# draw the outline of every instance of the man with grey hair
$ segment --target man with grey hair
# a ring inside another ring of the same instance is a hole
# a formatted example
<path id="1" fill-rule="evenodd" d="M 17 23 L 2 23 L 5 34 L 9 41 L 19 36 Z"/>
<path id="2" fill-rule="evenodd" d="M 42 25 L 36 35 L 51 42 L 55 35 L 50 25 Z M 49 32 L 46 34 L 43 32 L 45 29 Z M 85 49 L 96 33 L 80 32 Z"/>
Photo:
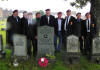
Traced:
<path id="1" fill-rule="evenodd" d="M 36 56 L 35 47 L 35 42 L 34 44 L 35 40 L 35 29 L 34 31 L 35 21 L 33 19 L 33 15 L 30 11 L 30 13 L 28 13 L 28 38 L 29 36 L 28 44 L 28 53 L 31 58 L 32 53 L 31 49 L 32 47 L 31 46 L 33 46 L 33 56 L 35 57 Z M 31 44 L 32 41 L 32 45 Z"/>

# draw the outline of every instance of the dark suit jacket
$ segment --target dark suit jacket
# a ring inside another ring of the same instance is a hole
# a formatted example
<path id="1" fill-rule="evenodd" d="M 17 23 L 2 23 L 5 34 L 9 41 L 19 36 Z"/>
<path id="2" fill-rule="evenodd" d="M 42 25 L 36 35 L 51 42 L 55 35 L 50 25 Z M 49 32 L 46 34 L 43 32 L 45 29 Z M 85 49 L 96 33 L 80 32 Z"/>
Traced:
<path id="1" fill-rule="evenodd" d="M 58 19 L 57 17 L 55 21 L 57 22 L 54 24 L 55 34 L 58 35 Z M 62 19 L 61 26 L 61 33 L 63 29 L 64 20 L 62 17 L 61 21 Z"/>
<path id="2" fill-rule="evenodd" d="M 19 16 L 18 18 L 17 16 L 18 22 L 17 22 L 16 18 L 13 17 L 15 16 L 9 16 L 7 20 L 7 24 L 11 25 L 10 26 L 10 29 L 9 27 L 8 31 L 13 34 L 14 33 L 19 33 L 17 34 L 21 33 L 20 20 Z"/>
<path id="3" fill-rule="evenodd" d="M 12 38 L 13 34 L 20 34 L 21 32 L 20 22 L 20 18 L 18 17 L 17 16 L 18 22 L 17 21 L 13 16 L 14 15 L 10 16 L 7 18 L 7 24 L 9 28 L 7 29 L 6 33 L 7 39 L 7 43 L 11 44 L 12 45 L 13 45 L 13 41 Z"/>
<path id="4" fill-rule="evenodd" d="M 28 20 L 27 19 L 23 17 L 22 19 L 21 17 L 21 24 L 22 32 L 21 33 L 27 36 L 27 38 L 31 40 L 34 39 L 36 31 L 36 26 L 35 21 L 33 25 L 28 25 Z M 33 21 L 34 21 L 34 20 L 33 19 Z"/>
<path id="5" fill-rule="evenodd" d="M 36 21 L 34 27 L 34 33 L 36 37 L 37 35 L 37 30 L 40 25 L 40 18 L 36 18 Z"/>
<path id="6" fill-rule="evenodd" d="M 96 25 L 95 21 L 93 20 L 91 20 L 90 31 L 91 38 L 95 37 L 97 32 Z M 82 24 L 82 37 L 83 35 L 86 39 L 87 34 L 87 30 L 86 21 L 85 19 Z M 94 24 L 94 27 L 91 25 Z"/>
<path id="7" fill-rule="evenodd" d="M 66 35 L 68 36 L 72 34 L 73 34 L 73 25 L 75 22 L 75 18 L 72 16 L 71 15 L 68 25 L 66 27 L 67 31 L 64 30 L 65 22 L 66 22 L 66 18 L 64 19 L 63 30 L 63 35 L 64 35 L 66 31 L 67 34 Z M 71 24 L 72 22 L 72 26 Z"/>
<path id="8" fill-rule="evenodd" d="M 45 14 L 43 17 L 42 15 L 40 22 L 40 26 L 44 26 L 45 25 L 53 27 L 55 23 L 55 17 L 51 15 L 50 14 L 49 25 L 48 23 L 47 16 Z"/>
<path id="9" fill-rule="evenodd" d="M 78 19 L 76 19 L 74 24 L 73 25 L 73 31 L 74 35 L 79 36 L 77 37 L 81 37 L 82 33 L 82 22 L 83 20 L 81 18 L 79 23 Z"/>
<path id="10" fill-rule="evenodd" d="M 28 35 L 28 20 L 26 18 L 22 17 L 21 20 L 21 26 L 22 30 L 21 33 L 25 35 Z"/>

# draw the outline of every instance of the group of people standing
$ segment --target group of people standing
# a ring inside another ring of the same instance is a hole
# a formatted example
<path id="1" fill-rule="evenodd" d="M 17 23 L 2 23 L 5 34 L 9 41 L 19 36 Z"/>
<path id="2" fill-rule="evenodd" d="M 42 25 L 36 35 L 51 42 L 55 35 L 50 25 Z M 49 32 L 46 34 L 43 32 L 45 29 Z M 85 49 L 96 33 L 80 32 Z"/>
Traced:
<path id="1" fill-rule="evenodd" d="M 36 19 L 33 19 L 33 14 L 31 13 L 27 13 L 25 10 L 23 13 L 23 17 L 20 19 L 18 16 L 18 10 L 14 10 L 13 13 L 13 15 L 8 17 L 7 22 L 8 25 L 9 23 L 9 27 L 7 31 L 7 35 L 8 41 L 7 41 L 13 48 L 13 43 L 12 38 L 13 34 L 21 34 L 26 36 L 27 38 L 27 51 L 29 52 L 27 52 L 30 58 L 32 56 L 32 52 L 31 49 L 33 45 L 33 56 L 36 57 L 37 51 L 37 39 L 38 41 L 37 34 L 37 29 L 39 26 L 43 26 L 46 25 L 54 28 L 54 35 L 55 33 L 54 40 L 55 52 L 60 52 L 62 50 L 66 50 L 66 37 L 67 37 L 72 34 L 77 36 L 78 38 L 79 36 L 80 47 L 81 53 L 84 55 L 88 55 L 90 56 L 92 52 L 92 40 L 96 35 L 97 32 L 95 20 L 94 21 L 91 17 L 91 14 L 89 12 L 85 14 L 86 19 L 85 20 L 81 19 L 81 14 L 80 12 L 76 14 L 76 18 L 71 15 L 71 10 L 67 10 L 66 13 L 66 17 L 64 18 L 62 18 L 62 12 L 58 12 L 57 15 L 59 17 L 55 18 L 52 14 L 51 16 L 51 12 L 50 9 L 46 9 L 45 11 L 45 15 L 41 16 L 41 13 L 39 12 L 36 13 Z M 58 40 L 59 37 L 59 43 L 57 42 Z M 61 49 L 62 48 L 64 49 Z"/>

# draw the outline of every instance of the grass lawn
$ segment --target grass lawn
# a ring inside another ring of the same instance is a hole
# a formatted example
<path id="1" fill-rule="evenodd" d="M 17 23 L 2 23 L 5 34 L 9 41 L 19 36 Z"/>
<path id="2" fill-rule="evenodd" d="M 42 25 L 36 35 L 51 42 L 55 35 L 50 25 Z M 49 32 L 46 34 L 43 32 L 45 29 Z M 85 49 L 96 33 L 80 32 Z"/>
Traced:
<path id="1" fill-rule="evenodd" d="M 10 50 L 6 50 L 7 54 L 6 58 L 4 59 L 0 59 L 0 70 L 100 70 L 100 65 L 99 64 L 95 64 L 90 62 L 86 60 L 86 58 L 82 56 L 81 59 L 80 64 L 72 65 L 67 65 L 63 64 L 63 63 L 61 55 L 63 54 L 60 53 L 56 54 L 56 63 L 54 64 L 47 64 L 49 65 L 45 68 L 41 68 L 38 66 L 34 64 L 36 64 L 35 61 L 34 62 L 32 58 L 28 61 L 24 62 L 26 61 L 20 63 L 19 66 L 20 67 L 14 67 L 11 65 L 11 61 L 10 57 L 11 55 L 11 51 Z"/>
<path id="2" fill-rule="evenodd" d="M 1 29 L 4 28 L 5 30 L 6 26 L 6 20 L 2 21 L 0 21 L 0 35 L 2 35 L 3 39 L 3 44 L 5 47 L 6 43 L 6 31 L 2 31 Z"/>
<path id="3" fill-rule="evenodd" d="M 100 65 L 98 64 L 92 63 L 88 61 L 87 61 L 85 57 L 81 56 L 81 59 L 80 64 L 72 65 L 67 65 L 63 64 L 62 57 L 63 54 L 60 53 L 56 54 L 56 60 L 55 64 L 50 64 L 50 62 L 46 68 L 40 68 L 40 67 L 36 65 L 35 61 L 34 61 L 32 57 L 29 61 L 24 62 L 26 61 L 20 63 L 19 66 L 20 67 L 14 67 L 11 65 L 11 61 L 12 61 L 10 57 L 11 57 L 11 50 L 9 50 L 5 49 L 6 53 L 6 58 L 4 59 L 0 59 L 0 70 L 100 70 Z M 6 31 L 1 31 L 0 29 L 0 31 L 0 35 L 1 33 L 3 37 L 3 43 L 5 47 L 6 44 Z M 5 21 L 0 21 L 0 28 L 1 30 L 1 28 L 5 28 Z"/>

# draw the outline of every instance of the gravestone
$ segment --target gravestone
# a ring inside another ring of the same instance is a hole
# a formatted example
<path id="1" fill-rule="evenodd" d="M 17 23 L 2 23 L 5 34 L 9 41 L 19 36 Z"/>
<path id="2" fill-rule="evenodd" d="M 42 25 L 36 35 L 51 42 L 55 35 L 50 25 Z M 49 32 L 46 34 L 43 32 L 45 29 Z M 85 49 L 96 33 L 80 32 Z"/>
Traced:
<path id="1" fill-rule="evenodd" d="M 79 46 L 80 48 L 79 43 L 79 38 L 78 37 L 74 35 L 69 35 L 71 36 L 68 36 L 66 40 L 67 40 L 66 43 L 66 50 L 63 55 L 64 55 L 64 63 L 69 64 L 79 63 L 80 59 L 80 50 Z"/>
<path id="2" fill-rule="evenodd" d="M 54 45 L 54 28 L 53 27 L 45 26 L 41 26 L 39 27 L 38 28 L 38 43 L 37 50 L 38 48 L 37 53 L 37 58 L 44 57 L 46 56 L 46 54 L 54 55 L 54 50 L 55 52 Z"/>
<path id="3" fill-rule="evenodd" d="M 0 35 L 0 58 L 5 58 L 6 54 L 4 50 L 3 52 L 3 42 L 2 35 Z"/>
<path id="4" fill-rule="evenodd" d="M 3 50 L 3 44 L 2 35 L 0 35 L 0 51 Z"/>
<path id="5" fill-rule="evenodd" d="M 93 39 L 92 48 L 92 61 L 94 62 L 98 61 L 100 64 L 100 37 L 96 37 Z"/>
<path id="6" fill-rule="evenodd" d="M 17 59 L 26 59 L 27 57 L 27 41 L 26 36 L 22 35 L 14 34 L 13 37 L 14 49 L 14 58 Z"/>

